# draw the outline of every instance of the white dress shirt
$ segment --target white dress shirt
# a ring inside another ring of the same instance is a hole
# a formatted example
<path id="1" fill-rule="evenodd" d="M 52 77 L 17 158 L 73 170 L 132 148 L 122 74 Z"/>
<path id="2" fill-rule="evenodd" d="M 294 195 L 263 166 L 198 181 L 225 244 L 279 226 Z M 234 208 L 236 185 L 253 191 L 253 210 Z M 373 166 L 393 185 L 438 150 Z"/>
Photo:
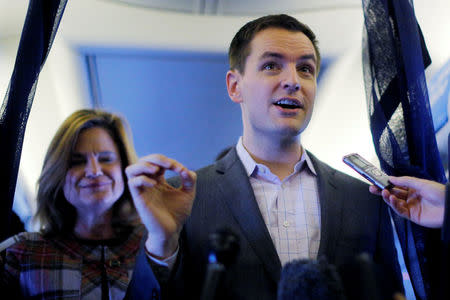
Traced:
<path id="1" fill-rule="evenodd" d="M 238 155 L 246 170 L 260 210 L 281 261 L 282 265 L 295 259 L 317 259 L 320 239 L 320 208 L 317 184 L 317 175 L 310 159 L 305 151 L 291 174 L 282 181 L 266 166 L 255 162 L 244 147 L 241 136 L 236 147 Z"/>

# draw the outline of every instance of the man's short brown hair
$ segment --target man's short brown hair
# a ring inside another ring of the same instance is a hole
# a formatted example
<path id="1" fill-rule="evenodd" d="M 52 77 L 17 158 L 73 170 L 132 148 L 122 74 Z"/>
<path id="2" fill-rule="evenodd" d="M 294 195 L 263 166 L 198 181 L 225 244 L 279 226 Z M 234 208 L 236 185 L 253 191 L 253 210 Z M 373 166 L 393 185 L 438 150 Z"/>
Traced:
<path id="1" fill-rule="evenodd" d="M 317 74 L 320 68 L 320 54 L 318 46 L 318 42 L 314 33 L 307 25 L 300 22 L 296 19 L 285 14 L 280 14 L 278 15 L 267 15 L 246 23 L 235 35 L 230 45 L 228 54 L 230 69 L 233 70 L 237 70 L 242 74 L 244 73 L 246 60 L 251 51 L 250 44 L 257 33 L 265 29 L 272 28 L 280 28 L 295 32 L 303 32 L 311 41 L 315 50 L 317 58 Z"/>

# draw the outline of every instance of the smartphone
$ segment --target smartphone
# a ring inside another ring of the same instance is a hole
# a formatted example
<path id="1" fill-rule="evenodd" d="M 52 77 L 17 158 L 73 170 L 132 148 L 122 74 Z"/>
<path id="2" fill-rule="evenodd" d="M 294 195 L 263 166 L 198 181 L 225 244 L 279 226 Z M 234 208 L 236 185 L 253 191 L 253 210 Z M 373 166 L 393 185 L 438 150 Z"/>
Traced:
<path id="1" fill-rule="evenodd" d="M 381 189 L 388 189 L 394 186 L 389 182 L 387 173 L 386 174 L 368 161 L 358 154 L 356 153 L 351 153 L 343 157 L 343 162 L 352 168 L 361 175 L 369 181 L 376 186 Z"/>

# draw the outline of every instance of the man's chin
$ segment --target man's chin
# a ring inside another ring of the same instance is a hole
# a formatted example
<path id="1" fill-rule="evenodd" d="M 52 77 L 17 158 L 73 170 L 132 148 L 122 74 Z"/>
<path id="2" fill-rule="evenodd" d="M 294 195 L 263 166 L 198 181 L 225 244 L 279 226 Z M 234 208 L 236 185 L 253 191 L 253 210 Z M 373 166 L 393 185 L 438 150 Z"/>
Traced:
<path id="1" fill-rule="evenodd" d="M 290 127 L 291 128 L 280 128 L 277 130 L 271 132 L 272 138 L 275 140 L 281 140 L 285 142 L 283 143 L 290 143 L 298 140 L 301 133 L 301 132 L 298 128 L 294 128 Z"/>
<path id="2" fill-rule="evenodd" d="M 288 138 L 289 137 L 296 138 L 303 132 L 306 127 L 304 124 L 283 124 L 283 125 L 279 127 L 279 129 L 277 133 L 278 134 L 281 136 Z"/>

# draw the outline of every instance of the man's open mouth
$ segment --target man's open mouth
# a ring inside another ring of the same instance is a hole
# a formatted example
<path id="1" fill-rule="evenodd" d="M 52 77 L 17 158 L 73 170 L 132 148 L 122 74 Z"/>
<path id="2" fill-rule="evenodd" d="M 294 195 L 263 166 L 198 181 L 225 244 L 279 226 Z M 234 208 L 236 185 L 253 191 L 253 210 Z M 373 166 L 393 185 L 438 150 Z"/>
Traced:
<path id="1" fill-rule="evenodd" d="M 290 99 L 284 98 L 275 102 L 274 105 L 278 106 L 284 109 L 292 109 L 303 108 L 303 105 L 299 100 L 295 99 Z"/>

